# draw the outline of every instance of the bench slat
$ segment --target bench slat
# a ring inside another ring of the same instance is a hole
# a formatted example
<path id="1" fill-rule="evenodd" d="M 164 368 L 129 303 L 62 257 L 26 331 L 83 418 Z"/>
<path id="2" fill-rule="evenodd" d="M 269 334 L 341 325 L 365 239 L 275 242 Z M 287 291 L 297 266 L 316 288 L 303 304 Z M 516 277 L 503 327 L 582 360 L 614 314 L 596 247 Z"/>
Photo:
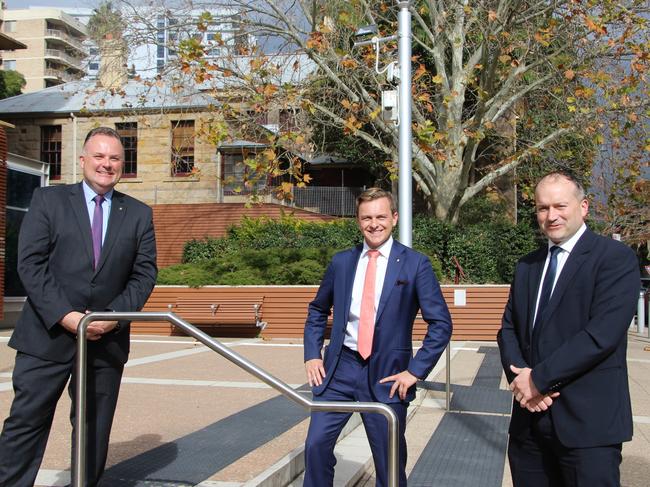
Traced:
<path id="1" fill-rule="evenodd" d="M 264 296 L 251 298 L 239 299 L 217 298 L 178 298 L 174 304 L 168 304 L 168 308 L 192 324 L 215 326 L 224 325 L 254 325 L 262 329 L 267 325 L 261 319 L 261 311 L 263 306 Z"/>

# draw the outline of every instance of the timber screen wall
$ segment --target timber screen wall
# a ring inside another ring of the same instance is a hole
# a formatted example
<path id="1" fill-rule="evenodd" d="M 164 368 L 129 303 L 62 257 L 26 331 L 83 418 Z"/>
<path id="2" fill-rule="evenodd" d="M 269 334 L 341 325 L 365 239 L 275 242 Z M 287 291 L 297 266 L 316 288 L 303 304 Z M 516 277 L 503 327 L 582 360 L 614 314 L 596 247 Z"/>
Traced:
<path id="1" fill-rule="evenodd" d="M 318 286 L 207 286 L 199 288 L 193 288 L 174 286 L 157 286 L 142 311 L 175 311 L 175 303 L 179 300 L 201 300 L 208 308 L 211 302 L 217 303 L 221 300 L 249 299 L 263 297 L 261 312 L 261 320 L 268 323 L 261 336 L 265 338 L 302 338 L 308 303 L 314 298 Z M 501 322 L 504 308 L 508 298 L 509 286 L 442 286 L 443 294 L 451 312 L 454 328 L 452 340 L 473 340 L 494 341 Z M 153 323 L 133 322 L 132 333 L 167 335 L 174 334 L 169 323 Z M 257 331 L 253 326 L 229 327 L 220 335 L 235 336 L 255 336 Z M 414 340 L 421 340 L 426 330 L 426 324 L 419 316 L 414 325 Z M 454 289 L 466 289 L 466 306 L 454 306 Z M 219 335 L 219 324 L 209 329 Z"/>

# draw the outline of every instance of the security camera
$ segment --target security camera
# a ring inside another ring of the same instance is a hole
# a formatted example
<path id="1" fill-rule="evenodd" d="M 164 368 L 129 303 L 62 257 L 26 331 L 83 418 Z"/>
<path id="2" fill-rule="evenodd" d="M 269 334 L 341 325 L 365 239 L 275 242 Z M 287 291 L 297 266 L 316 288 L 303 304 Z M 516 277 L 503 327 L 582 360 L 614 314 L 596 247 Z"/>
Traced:
<path id="1" fill-rule="evenodd" d="M 377 25 L 373 24 L 370 25 L 362 26 L 354 33 L 353 38 L 355 40 L 352 45 L 353 48 L 355 48 L 367 45 L 376 44 L 378 39 L 377 35 L 378 31 Z M 368 37 L 372 37 L 369 40 Z"/>
<path id="2" fill-rule="evenodd" d="M 356 38 L 365 37 L 369 35 L 377 35 L 378 31 L 377 25 L 375 24 L 370 24 L 372 25 L 367 25 L 359 27 L 359 28 L 355 33 L 354 35 Z"/>

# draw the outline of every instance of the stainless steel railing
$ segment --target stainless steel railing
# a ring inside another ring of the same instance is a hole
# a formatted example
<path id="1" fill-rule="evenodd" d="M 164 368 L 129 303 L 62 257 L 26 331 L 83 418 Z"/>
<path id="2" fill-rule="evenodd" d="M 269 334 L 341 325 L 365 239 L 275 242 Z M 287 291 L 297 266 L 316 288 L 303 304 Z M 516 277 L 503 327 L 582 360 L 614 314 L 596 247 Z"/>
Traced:
<path id="1" fill-rule="evenodd" d="M 382 403 L 359 402 L 315 402 L 304 397 L 282 381 L 262 369 L 197 328 L 181 319 L 173 313 L 149 312 L 98 312 L 85 315 L 80 322 L 78 328 L 76 373 L 77 377 L 77 386 L 75 398 L 76 415 L 75 420 L 75 459 L 73 467 L 73 487 L 84 487 L 86 478 L 86 422 L 87 350 L 86 329 L 92 321 L 112 320 L 123 321 L 167 321 L 182 329 L 188 334 L 233 363 L 277 390 L 289 399 L 311 411 L 324 411 L 378 413 L 386 417 L 388 424 L 388 473 L 389 487 L 398 487 L 398 417 L 390 407 Z"/>

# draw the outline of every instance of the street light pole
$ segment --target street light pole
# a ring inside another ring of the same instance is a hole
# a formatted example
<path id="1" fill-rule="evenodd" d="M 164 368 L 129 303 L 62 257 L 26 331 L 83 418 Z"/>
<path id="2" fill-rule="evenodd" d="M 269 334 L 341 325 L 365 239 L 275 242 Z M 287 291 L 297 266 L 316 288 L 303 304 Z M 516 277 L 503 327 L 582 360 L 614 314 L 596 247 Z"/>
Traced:
<path id="1" fill-rule="evenodd" d="M 399 90 L 399 147 L 398 190 L 399 226 L 399 241 L 408 247 L 412 247 L 412 110 L 412 100 L 411 85 L 412 81 L 411 58 L 411 14 L 409 9 L 410 1 L 398 1 L 399 10 L 398 25 L 398 40 L 399 74 L 400 81 Z"/>

